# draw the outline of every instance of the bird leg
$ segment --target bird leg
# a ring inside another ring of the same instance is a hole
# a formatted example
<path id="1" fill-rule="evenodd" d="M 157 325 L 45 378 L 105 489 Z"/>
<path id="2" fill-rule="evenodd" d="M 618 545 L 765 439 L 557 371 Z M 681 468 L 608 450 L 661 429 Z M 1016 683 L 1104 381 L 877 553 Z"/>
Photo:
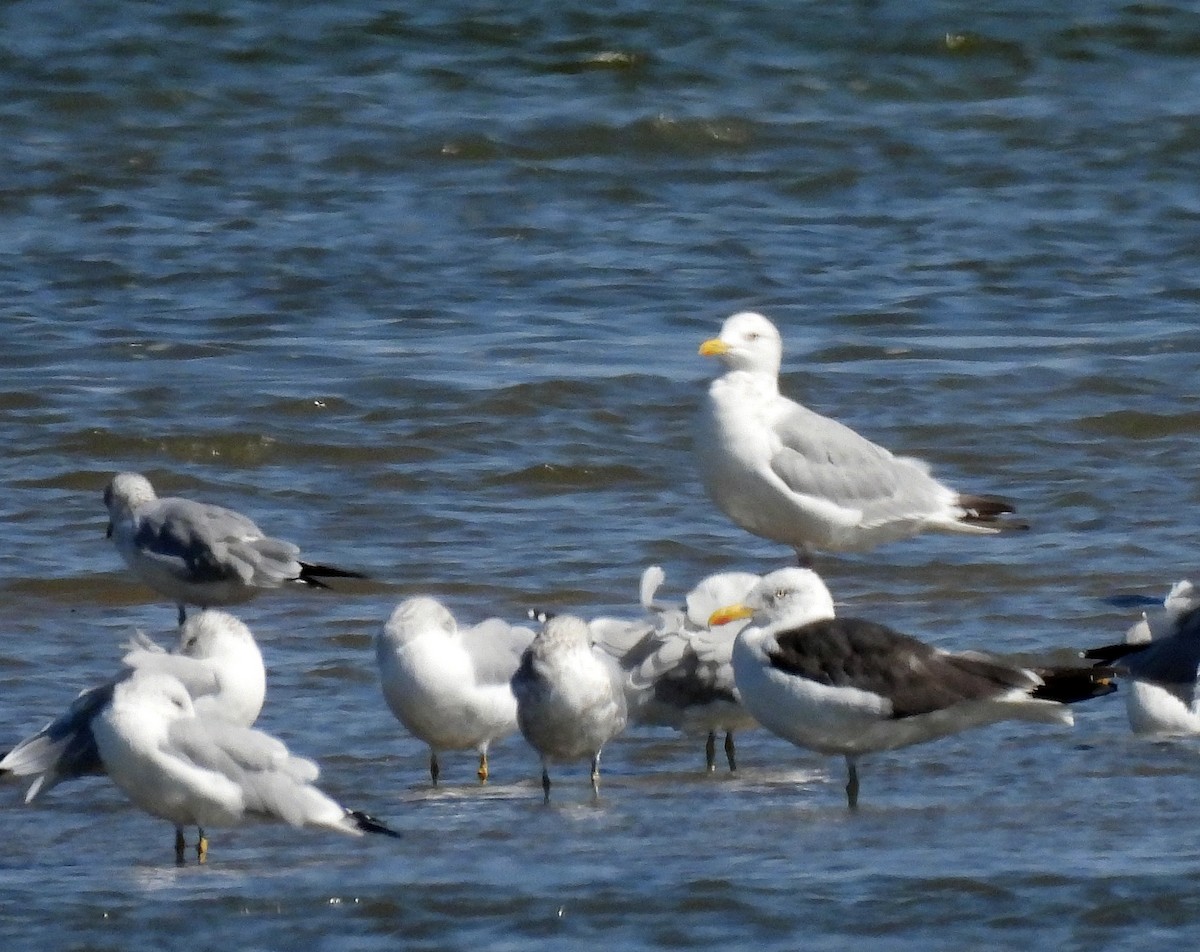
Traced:
<path id="1" fill-rule="evenodd" d="M 813 559 L 811 551 L 806 546 L 802 545 L 795 548 L 795 552 L 798 566 L 801 568 L 811 569 L 813 566 Z"/>
<path id="2" fill-rule="evenodd" d="M 480 759 L 477 774 L 480 784 L 486 784 L 489 778 L 489 773 L 487 753 L 485 749 L 480 755 Z"/>
<path id="3" fill-rule="evenodd" d="M 196 847 L 197 859 L 199 864 L 205 864 L 206 862 L 209 842 L 203 828 L 198 827 L 198 838 Z"/>
<path id="4" fill-rule="evenodd" d="M 736 766 L 735 745 L 732 731 L 727 731 L 725 739 L 724 747 L 730 771 L 735 772 L 737 768 Z"/>
<path id="5" fill-rule="evenodd" d="M 550 796 L 551 782 L 546 764 L 543 762 L 542 780 L 542 784 L 544 792 L 544 803 L 548 805 L 550 801 Z"/>
<path id="6" fill-rule="evenodd" d="M 183 831 L 181 827 L 176 827 L 175 832 L 175 841 L 174 841 L 176 860 L 177 865 L 184 865 L 186 844 Z"/>
<path id="7" fill-rule="evenodd" d="M 436 751 L 431 749 L 430 754 L 430 764 L 429 768 L 432 785 L 436 787 L 438 784 L 440 773 L 440 767 L 437 756 Z"/>
<path id="8" fill-rule="evenodd" d="M 591 760 L 591 767 L 590 778 L 594 797 L 599 797 L 599 769 L 600 753 L 598 750 Z"/>
<path id="9" fill-rule="evenodd" d="M 711 731 L 708 734 L 705 749 L 707 770 L 712 773 L 715 769 L 715 732 Z"/>
<path id="10" fill-rule="evenodd" d="M 845 788 L 848 800 L 848 807 L 852 810 L 857 809 L 858 803 L 859 783 L 856 762 L 847 755 L 846 760 L 848 771 L 848 781 Z"/>
<path id="11" fill-rule="evenodd" d="M 177 603 L 178 617 L 178 624 L 181 628 L 186 620 L 186 606 L 182 603 Z"/>

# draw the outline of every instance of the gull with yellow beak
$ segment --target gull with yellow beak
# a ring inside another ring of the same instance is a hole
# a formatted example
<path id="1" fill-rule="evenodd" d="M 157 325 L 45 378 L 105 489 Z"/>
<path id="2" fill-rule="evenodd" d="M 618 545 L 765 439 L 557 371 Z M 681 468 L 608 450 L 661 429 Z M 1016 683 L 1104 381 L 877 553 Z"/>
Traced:
<path id="1" fill-rule="evenodd" d="M 973 652 L 950 653 L 868 620 L 835 617 L 832 596 L 817 574 L 806 568 L 785 568 L 764 576 L 742 603 L 716 610 L 709 620 L 713 626 L 752 616 L 753 622 L 736 637 L 732 657 L 733 675 L 743 704 L 762 726 L 794 744 L 820 753 L 845 756 L 849 776 L 846 791 L 849 807 L 856 808 L 859 789 L 857 762 L 860 755 L 904 747 L 1006 719 L 1073 725 L 1073 716 L 1066 704 L 1114 692 L 1109 668 L 1026 668 Z"/>
<path id="2" fill-rule="evenodd" d="M 767 318 L 754 312 L 740 312 L 726 319 L 718 337 L 703 342 L 698 353 L 718 358 L 727 370 L 711 384 L 695 428 L 695 451 L 703 484 L 713 501 L 735 523 L 753 534 L 794 547 L 802 565 L 810 564 L 812 550 L 859 551 L 928 531 L 987 534 L 1022 525 L 1002 519 L 1014 506 L 998 497 L 962 494 L 934 479 L 924 461 L 896 456 L 842 424 L 818 414 L 780 394 L 778 380 L 783 348 L 779 331 Z"/>

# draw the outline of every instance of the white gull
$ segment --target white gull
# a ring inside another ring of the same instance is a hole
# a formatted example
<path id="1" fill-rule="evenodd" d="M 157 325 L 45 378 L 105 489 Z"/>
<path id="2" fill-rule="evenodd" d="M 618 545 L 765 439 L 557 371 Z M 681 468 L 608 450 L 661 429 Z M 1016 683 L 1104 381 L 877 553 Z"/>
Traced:
<path id="1" fill-rule="evenodd" d="M 177 862 L 183 858 L 183 826 L 207 828 L 236 826 L 250 820 L 284 822 L 297 827 L 317 827 L 355 836 L 368 832 L 399 835 L 368 815 L 344 808 L 313 785 L 319 773 L 316 763 L 292 755 L 281 741 L 263 732 L 198 714 L 186 688 L 176 679 L 162 672 L 139 670 L 114 686 L 111 697 L 94 718 L 92 730 L 104 769 L 115 784 L 140 808 L 175 825 Z"/>
<path id="2" fill-rule="evenodd" d="M 532 629 L 514 626 L 494 617 L 471 627 L 459 628 L 451 612 L 435 599 L 419 595 L 399 603 L 375 640 L 376 658 L 384 697 L 391 711 L 407 730 L 430 747 L 430 778 L 436 786 L 440 777 L 439 751 L 475 749 L 479 755 L 478 777 L 481 783 L 489 778 L 488 745 L 517 731 L 517 703 L 510 683 L 524 651 L 535 636 Z"/>
<path id="3" fill-rule="evenodd" d="M 934 479 L 924 461 L 896 456 L 842 424 L 812 411 L 780 394 L 778 380 L 783 346 L 777 327 L 760 314 L 742 311 L 725 320 L 719 336 L 702 343 L 700 354 L 718 358 L 727 370 L 711 384 L 696 423 L 695 452 L 704 486 L 715 503 L 735 523 L 752 533 L 793 547 L 804 565 L 810 563 L 812 550 L 839 551 L 864 550 L 926 531 L 961 533 L 994 533 L 1014 524 L 1001 518 L 1014 507 L 998 497 L 962 494 Z"/>

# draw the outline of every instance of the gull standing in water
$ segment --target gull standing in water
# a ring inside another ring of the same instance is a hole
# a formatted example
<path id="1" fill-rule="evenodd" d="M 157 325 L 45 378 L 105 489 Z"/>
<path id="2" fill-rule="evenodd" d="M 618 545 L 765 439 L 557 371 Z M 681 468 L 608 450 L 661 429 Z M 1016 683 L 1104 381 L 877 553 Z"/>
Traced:
<path id="1" fill-rule="evenodd" d="M 183 826 L 224 827 L 240 825 L 248 820 L 281 821 L 297 827 L 317 827 L 351 835 L 367 832 L 400 835 L 363 813 L 346 809 L 312 785 L 320 772 L 314 762 L 291 755 L 282 742 L 264 732 L 232 724 L 220 718 L 199 716 L 184 684 L 166 673 L 136 670 L 132 676 L 115 685 L 112 695 L 93 720 L 92 731 L 101 760 L 110 778 L 140 809 L 176 825 L 176 860 L 183 861 Z"/>
<path id="2" fill-rule="evenodd" d="M 0 772 L 19 777 L 35 777 L 24 798 L 27 803 L 37 800 L 63 781 L 105 772 L 93 732 L 95 720 L 111 701 L 116 687 L 139 671 L 151 671 L 171 676 L 185 687 L 199 716 L 221 719 L 246 728 L 256 721 L 265 700 L 266 679 L 262 656 L 250 630 L 236 617 L 215 609 L 193 614 L 181 627 L 177 647 L 169 654 L 141 635 L 122 660 L 125 669 L 110 680 L 81 692 L 66 712 L 14 747 L 0 762 Z M 202 862 L 208 846 L 203 829 L 199 831 L 197 852 Z"/>
<path id="3" fill-rule="evenodd" d="M 1019 525 L 1002 519 L 1014 506 L 998 497 L 962 494 L 934 479 L 924 461 L 896 456 L 843 425 L 808 409 L 779 393 L 778 377 L 782 356 L 781 336 L 775 326 L 759 313 L 741 312 L 726 319 L 718 337 L 703 342 L 699 354 L 719 358 L 727 371 L 712 383 L 696 424 L 695 449 L 702 481 L 710 497 L 733 522 L 752 533 L 793 547 L 803 565 L 810 564 L 812 550 L 857 551 L 929 531 L 960 533 L 992 533 Z"/>
<path id="4" fill-rule="evenodd" d="M 1183 735 L 1200 733 L 1200 597 L 1190 581 L 1182 580 L 1171 589 L 1160 612 L 1147 616 L 1128 630 L 1125 642 L 1086 651 L 1084 656 L 1104 664 L 1111 664 L 1125 681 L 1123 690 L 1131 729 L 1138 734 Z"/>
<path id="5" fill-rule="evenodd" d="M 857 806 L 859 786 L 856 760 L 863 754 L 899 748 L 1003 720 L 1020 720 L 1071 725 L 1074 717 L 1064 704 L 1112 693 L 1111 671 L 1092 668 L 1032 669 L 992 659 L 976 652 L 950 653 L 871 621 L 835 617 L 833 599 L 821 579 L 810 569 L 788 568 L 765 575 L 743 603 L 716 611 L 713 624 L 751 616 L 754 622 L 737 635 L 732 660 L 735 678 L 743 703 L 765 728 L 792 743 L 825 754 L 843 754 L 848 767 L 847 800 L 852 809 Z"/>
<path id="6" fill-rule="evenodd" d="M 540 755 L 545 802 L 549 802 L 551 785 L 548 764 L 590 758 L 592 791 L 598 796 L 600 754 L 605 743 L 625 729 L 627 715 L 621 674 L 612 658 L 592 645 L 588 623 L 573 615 L 558 615 L 549 619 L 524 653 L 519 667 L 511 681 L 517 701 L 517 720 L 522 734 Z"/>
<path id="7" fill-rule="evenodd" d="M 104 501 L 110 515 L 107 533 L 125 562 L 146 585 L 176 602 L 181 624 L 186 616 L 185 604 L 204 608 L 242 603 L 265 589 L 296 583 L 325 588 L 324 578 L 364 578 L 363 574 L 300 560 L 298 545 L 265 535 L 251 519 L 230 509 L 176 497 L 158 498 L 150 482 L 142 475 L 128 472 L 115 475 L 104 492 Z"/>
<path id="8" fill-rule="evenodd" d="M 598 646 L 616 658 L 626 676 L 624 684 L 630 724 L 671 727 L 685 734 L 706 734 L 705 754 L 707 770 L 715 770 L 717 732 L 724 732 L 726 758 L 731 771 L 737 770 L 734 732 L 754 728 L 758 724 L 740 702 L 734 682 L 731 660 L 734 638 L 746 622 L 745 618 L 710 627 L 709 617 L 718 608 L 743 599 L 760 578 L 744 571 L 719 573 L 706 577 L 687 594 L 683 609 L 658 606 L 652 601 L 665 575 L 658 566 L 651 566 L 642 574 L 641 601 L 650 618 L 643 622 L 603 618 L 588 622 Z"/>
<path id="9" fill-rule="evenodd" d="M 430 747 L 430 779 L 437 786 L 440 773 L 438 751 L 473 749 L 479 753 L 479 781 L 485 784 L 489 777 L 488 744 L 517 731 L 517 704 L 511 683 L 523 653 L 535 636 L 532 629 L 512 626 L 499 619 L 489 619 L 472 627 L 460 629 L 450 611 L 432 597 L 412 597 L 398 605 L 376 638 L 376 656 L 384 697 L 392 712 L 407 730 Z"/>

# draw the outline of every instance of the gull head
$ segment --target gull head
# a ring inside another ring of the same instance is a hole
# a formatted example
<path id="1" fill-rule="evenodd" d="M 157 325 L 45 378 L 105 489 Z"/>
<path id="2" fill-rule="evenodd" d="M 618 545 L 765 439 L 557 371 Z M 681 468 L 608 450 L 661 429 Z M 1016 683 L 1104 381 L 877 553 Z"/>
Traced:
<path id="1" fill-rule="evenodd" d="M 396 607 L 383 629 L 382 639 L 393 644 L 404 644 L 424 634 L 435 632 L 448 638 L 456 636 L 458 632 L 456 621 L 450 611 L 436 599 L 426 596 L 416 596 L 405 600 Z"/>
<path id="2" fill-rule="evenodd" d="M 789 567 L 768 574 L 762 577 L 742 602 L 719 609 L 710 616 L 709 625 L 714 626 L 742 618 L 753 617 L 755 624 L 762 626 L 798 627 L 816 621 L 836 617 L 831 594 L 819 576 L 810 569 Z"/>
<path id="3" fill-rule="evenodd" d="M 113 529 L 113 523 L 121 519 L 129 517 L 136 508 L 157 498 L 155 491 L 148 479 L 138 473 L 124 472 L 113 477 L 104 491 L 104 502 L 110 517 L 107 535 L 111 537 Z"/>
<path id="4" fill-rule="evenodd" d="M 209 659 L 222 656 L 231 651 L 255 645 L 253 635 L 245 624 L 233 615 L 223 611 L 208 609 L 190 616 L 181 627 L 176 653 L 196 659 Z"/>
<path id="5" fill-rule="evenodd" d="M 587 622 L 577 616 L 564 614 L 554 616 L 548 620 L 535 638 L 534 645 L 543 651 L 579 648 L 588 651 L 592 641 L 591 630 Z"/>
<path id="6" fill-rule="evenodd" d="M 726 319 L 718 337 L 705 341 L 698 350 L 701 355 L 717 357 L 727 369 L 770 374 L 773 378 L 778 375 L 782 357 L 782 341 L 778 330 L 767 318 L 760 314 L 746 311 L 737 313 Z"/>
<path id="7" fill-rule="evenodd" d="M 686 610 L 689 623 L 698 628 L 708 627 L 710 618 L 716 610 L 745 599 L 760 579 L 757 575 L 744 572 L 724 572 L 711 575 L 700 581 L 686 596 Z"/>

